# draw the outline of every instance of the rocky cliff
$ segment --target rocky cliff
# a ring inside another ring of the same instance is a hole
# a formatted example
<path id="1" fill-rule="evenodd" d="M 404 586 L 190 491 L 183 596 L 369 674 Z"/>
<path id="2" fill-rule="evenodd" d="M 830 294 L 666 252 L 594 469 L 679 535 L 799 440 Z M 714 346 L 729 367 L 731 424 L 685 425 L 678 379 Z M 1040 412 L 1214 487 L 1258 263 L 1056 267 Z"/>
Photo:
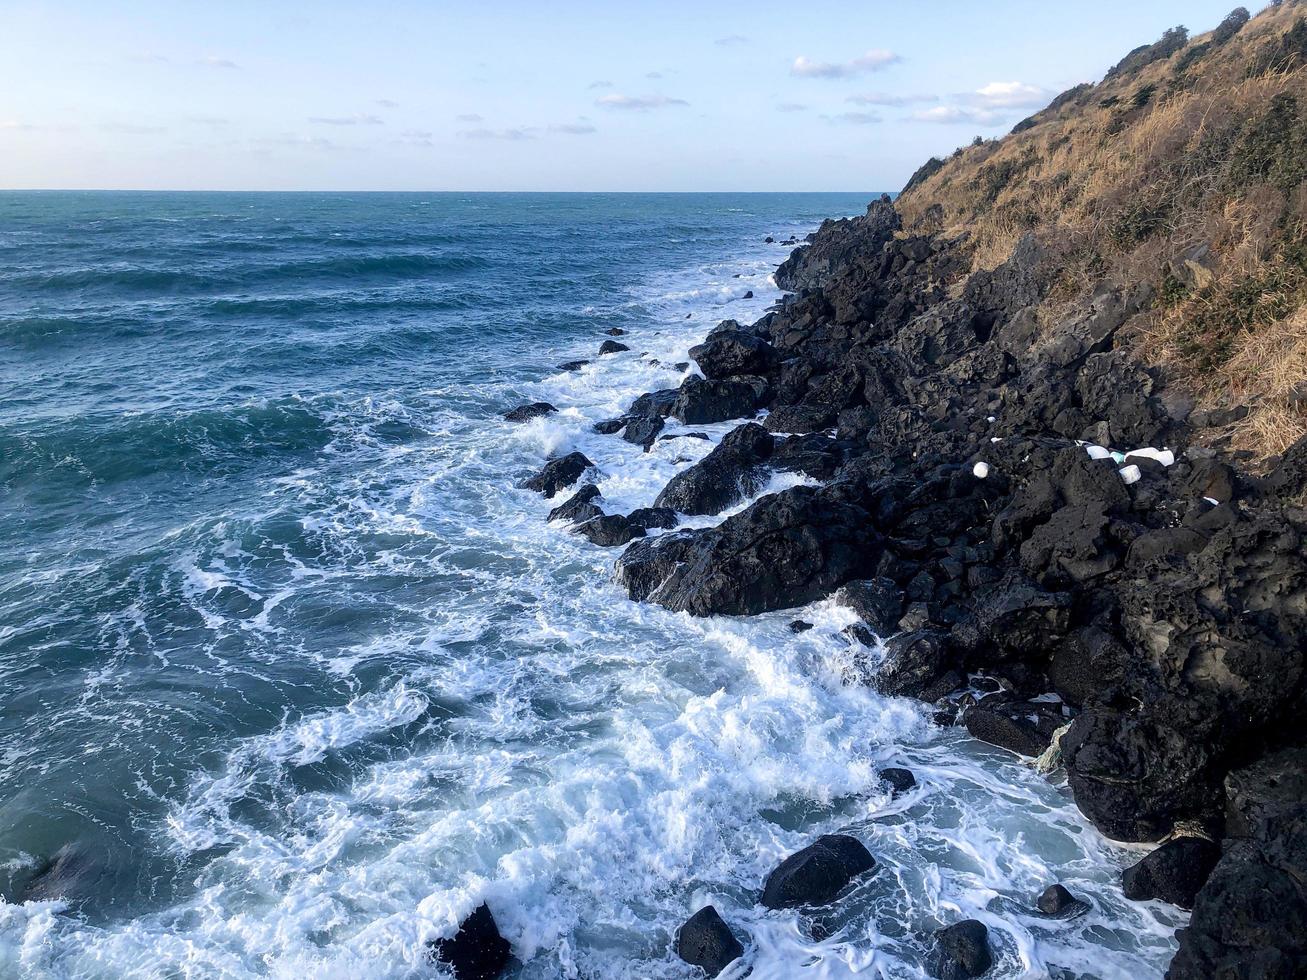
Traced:
<path id="1" fill-rule="evenodd" d="M 665 416 L 698 423 L 750 419 L 666 490 L 659 513 L 715 514 L 745 498 L 770 468 L 804 472 L 819 482 L 766 496 L 714 527 L 644 537 L 648 515 L 603 515 L 588 494 L 581 530 L 601 519 L 622 525 L 617 575 L 632 596 L 698 615 L 741 615 L 794 607 L 833 593 L 864 620 L 848 633 L 865 661 L 856 678 L 886 693 L 938 702 L 938 720 L 1027 755 L 1059 757 L 1078 806 L 1110 838 L 1160 844 L 1124 878 L 1125 894 L 1194 909 L 1171 978 L 1307 976 L 1307 749 L 1300 720 L 1307 709 L 1307 322 L 1307 7 L 1286 1 L 1251 19 L 1239 11 L 1202 38 L 1177 30 L 1132 52 L 1099 84 L 1073 88 L 1000 141 L 980 142 L 921 168 L 898 201 L 877 200 L 858 218 L 828 222 L 776 272 L 787 298 L 754 325 L 725 322 L 691 352 L 704 377 L 641 398 L 606 431 L 657 429 Z"/>

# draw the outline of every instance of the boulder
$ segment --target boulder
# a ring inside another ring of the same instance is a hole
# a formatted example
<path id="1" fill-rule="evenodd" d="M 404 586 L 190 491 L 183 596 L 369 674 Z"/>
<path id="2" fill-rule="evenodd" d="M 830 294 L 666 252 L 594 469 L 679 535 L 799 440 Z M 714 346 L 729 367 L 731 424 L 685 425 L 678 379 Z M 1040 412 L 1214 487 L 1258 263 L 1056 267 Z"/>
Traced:
<path id="1" fill-rule="evenodd" d="M 495 980 L 502 975 L 509 962 L 512 947 L 500 934 L 492 914 L 484 902 L 462 923 L 454 937 L 433 940 L 429 948 L 432 958 L 449 967 L 458 980 Z"/>
<path id="2" fill-rule="evenodd" d="M 611 435 L 620 431 L 631 422 L 634 416 L 623 416 L 613 419 L 602 420 L 592 425 L 592 430 L 598 434 L 607 435 Z"/>
<path id="3" fill-rule="evenodd" d="M 642 446 L 646 452 L 651 448 L 665 424 L 663 418 L 656 416 L 637 416 L 629 421 L 622 434 L 622 438 L 627 442 Z"/>
<path id="4" fill-rule="evenodd" d="M 602 547 L 615 547 L 627 544 L 633 539 L 645 537 L 646 529 L 632 523 L 630 519 L 623 515 L 605 515 L 593 518 L 577 526 L 574 532 L 586 538 L 592 543 Z"/>
<path id="5" fill-rule="evenodd" d="M 518 406 L 504 413 L 502 418 L 511 422 L 524 422 L 539 417 L 557 412 L 557 408 L 546 402 L 537 402 Z"/>
<path id="6" fill-rule="evenodd" d="M 780 406 L 774 409 L 764 421 L 763 425 L 769 432 L 802 434 L 826 431 L 835 425 L 838 413 L 838 409 L 828 406 L 799 404 Z"/>
<path id="7" fill-rule="evenodd" d="M 606 355 L 621 352 L 629 351 L 631 349 L 626 345 L 613 340 L 606 340 L 600 345 L 599 352 L 600 355 Z"/>
<path id="8" fill-rule="evenodd" d="M 896 632 L 898 623 L 903 614 L 903 602 L 901 590 L 893 580 L 885 577 L 848 582 L 835 593 L 835 602 L 839 605 L 851 608 L 859 617 L 878 637 L 885 638 Z"/>
<path id="9" fill-rule="evenodd" d="M 603 511 L 592 502 L 600 497 L 599 487 L 592 483 L 584 485 L 578 490 L 567 501 L 551 510 L 548 516 L 548 521 L 563 520 L 573 523 L 580 523 L 603 515 Z"/>
<path id="10" fill-rule="evenodd" d="M 1064 724 L 1059 704 L 1010 700 L 1000 694 L 984 699 L 966 711 L 962 720 L 969 733 L 975 738 L 1025 756 L 1038 756 L 1046 750 L 1057 730 Z"/>
<path id="11" fill-rule="evenodd" d="M 775 370 L 779 363 L 778 353 L 772 345 L 759 337 L 734 329 L 716 331 L 703 343 L 691 348 L 689 354 L 698 364 L 705 378 L 712 380 L 720 380 L 739 375 L 765 375 Z"/>
<path id="12" fill-rule="evenodd" d="M 823 835 L 813 844 L 789 856 L 771 872 L 765 884 L 761 901 L 766 908 L 775 909 L 825 905 L 834 900 L 853 878 L 873 869 L 877 863 L 860 841 L 848 835 Z"/>
<path id="13" fill-rule="evenodd" d="M 559 491 L 574 484 L 587 471 L 593 468 L 594 464 L 580 452 L 573 452 L 562 457 L 551 459 L 536 476 L 529 479 L 522 484 L 522 488 L 539 492 L 549 499 Z"/>
<path id="14" fill-rule="evenodd" d="M 715 977 L 731 963 L 743 955 L 743 948 L 713 905 L 708 905 L 698 911 L 683 924 L 677 935 L 677 954 L 683 961 L 703 969 L 709 977 Z"/>
<path id="15" fill-rule="evenodd" d="M 966 680 L 956 662 L 956 658 L 946 635 L 932 630 L 922 630 L 915 632 L 898 634 L 885 641 L 886 655 L 872 684 L 882 694 L 915 698 L 930 703 L 936 701 L 962 686 Z"/>
<path id="16" fill-rule="evenodd" d="M 627 519 L 632 525 L 646 530 L 651 528 L 666 529 L 675 528 L 679 522 L 676 512 L 670 508 L 658 507 L 638 508 L 627 515 Z"/>
<path id="17" fill-rule="evenodd" d="M 709 424 L 752 416 L 758 407 L 760 391 L 759 386 L 754 383 L 736 378 L 721 380 L 710 380 L 702 378 L 689 378 L 682 384 L 670 413 L 687 425 Z"/>
<path id="18" fill-rule="evenodd" d="M 636 398 L 628 410 L 628 416 L 655 416 L 663 418 L 672 415 L 680 392 L 676 389 L 660 389 L 660 390 L 643 394 Z"/>
<path id="19" fill-rule="evenodd" d="M 670 609 L 700 615 L 747 615 L 802 605 L 822 597 L 850 579 L 865 576 L 875 566 L 881 544 L 864 510 L 826 489 L 802 486 L 766 496 L 714 527 L 634 543 L 617 561 L 617 576 L 632 599 L 650 599 Z"/>
<path id="20" fill-rule="evenodd" d="M 1050 886 L 1039 895 L 1035 903 L 1037 909 L 1044 915 L 1055 918 L 1069 918 L 1085 913 L 1089 908 L 1088 903 L 1075 897 L 1070 891 L 1061 884 L 1057 883 Z"/>
<path id="21" fill-rule="evenodd" d="M 992 964 L 992 956 L 989 945 L 987 927 L 977 920 L 964 920 L 936 932 L 933 948 L 927 959 L 927 969 L 930 975 L 938 980 L 969 980 L 985 973 Z"/>
<path id="22" fill-rule="evenodd" d="M 577 359 L 568 361 L 558 364 L 556 369 L 560 371 L 569 372 L 578 370 L 588 365 L 590 361 L 586 359 Z"/>
<path id="23" fill-rule="evenodd" d="M 773 438 L 757 423 L 748 423 L 733 430 L 704 459 L 673 477 L 657 498 L 655 506 L 668 507 L 687 515 L 707 515 L 716 514 L 759 490 L 765 482 L 766 474 L 762 467 L 772 454 Z"/>
<path id="24" fill-rule="evenodd" d="M 1192 909 L 1196 898 L 1220 858 L 1221 850 L 1219 845 L 1208 839 L 1197 837 L 1176 837 L 1161 845 L 1123 873 L 1123 890 L 1126 897 L 1136 901 L 1158 899 L 1187 910 Z"/>
<path id="25" fill-rule="evenodd" d="M 895 798 L 916 786 L 916 780 L 914 774 L 905 768 L 891 767 L 880 770 L 879 779 L 891 787 L 892 794 Z"/>

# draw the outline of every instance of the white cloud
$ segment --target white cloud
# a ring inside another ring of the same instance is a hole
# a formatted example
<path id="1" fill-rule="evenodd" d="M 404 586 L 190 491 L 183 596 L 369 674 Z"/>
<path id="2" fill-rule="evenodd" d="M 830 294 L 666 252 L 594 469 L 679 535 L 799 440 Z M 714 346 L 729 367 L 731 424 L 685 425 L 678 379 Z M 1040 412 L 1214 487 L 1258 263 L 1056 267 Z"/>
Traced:
<path id="1" fill-rule="evenodd" d="M 187 117 L 187 122 L 198 125 L 212 126 L 216 127 L 230 125 L 230 120 L 225 117 L 205 115 L 193 115 Z"/>
<path id="2" fill-rule="evenodd" d="M 591 90 L 610 88 L 614 85 L 611 81 L 599 80 L 591 83 L 586 87 Z"/>
<path id="3" fill-rule="evenodd" d="M 719 46 L 732 46 L 745 44 L 749 43 L 749 39 L 743 35 L 733 34 L 715 39 L 713 43 Z"/>
<path id="4" fill-rule="evenodd" d="M 646 73 L 645 78 L 652 80 L 658 80 L 663 78 L 662 73 L 657 71 L 653 71 Z"/>
<path id="5" fill-rule="evenodd" d="M 808 106 L 796 103 L 782 103 L 776 106 L 778 112 L 800 112 L 807 111 Z"/>
<path id="6" fill-rule="evenodd" d="M 347 126 L 364 125 L 368 126 L 379 125 L 384 125 L 384 120 L 375 115 L 367 114 L 356 114 L 351 116 L 337 117 L 308 117 L 310 123 L 338 126 Z"/>
<path id="7" fill-rule="evenodd" d="M 866 93 L 847 96 L 846 101 L 852 104 L 867 106 L 867 105 L 899 107 L 915 104 L 939 102 L 939 96 L 927 94 Z"/>
<path id="8" fill-rule="evenodd" d="M 399 103 L 390 99 L 376 99 L 375 104 L 384 108 L 399 108 Z"/>
<path id="9" fill-rule="evenodd" d="M 814 61 L 804 56 L 797 57 L 791 66 L 791 74 L 799 77 L 820 78 L 845 78 L 868 72 L 878 71 L 902 60 L 900 56 L 886 49 L 872 49 L 848 62 L 842 63 L 834 63 Z"/>
<path id="10" fill-rule="evenodd" d="M 594 133 L 597 131 L 595 126 L 584 123 L 565 123 L 564 124 L 550 125 L 549 131 L 568 135 L 585 135 Z"/>
<path id="11" fill-rule="evenodd" d="M 521 141 L 535 138 L 530 128 L 520 127 L 510 127 L 512 128 L 497 129 L 479 128 L 461 131 L 459 135 L 466 139 L 485 140 Z"/>
<path id="12" fill-rule="evenodd" d="M 1007 82 L 991 82 L 974 92 L 964 96 L 967 100 L 989 108 L 1024 108 L 1041 107 L 1049 102 L 1052 97 L 1050 93 L 1041 87 L 1021 82 L 1009 81 Z"/>
<path id="13" fill-rule="evenodd" d="M 999 124 L 1010 118 L 1011 112 L 980 107 L 968 107 L 952 105 L 942 105 L 914 112 L 909 119 L 913 121 L 946 125 L 957 124 L 994 125 Z"/>
<path id="14" fill-rule="evenodd" d="M 105 132 L 129 135 L 146 135 L 157 134 L 165 132 L 165 127 L 156 125 L 148 125 L 119 122 L 102 123 L 99 128 Z"/>
<path id="15" fill-rule="evenodd" d="M 833 117 L 834 121 L 862 125 L 878 123 L 883 119 L 877 114 L 872 112 L 858 111 L 852 111 L 839 114 Z"/>
<path id="16" fill-rule="evenodd" d="M 482 115 L 475 113 L 466 113 L 464 114 L 460 114 L 456 117 L 457 121 L 471 123 L 475 123 L 484 121 Z"/>
<path id="17" fill-rule="evenodd" d="M 236 69 L 240 66 L 231 59 L 214 56 L 207 56 L 201 60 L 200 63 L 210 67 L 225 69 Z"/>
<path id="18" fill-rule="evenodd" d="M 658 95 L 632 96 L 613 94 L 600 97 L 595 104 L 602 108 L 626 110 L 646 110 L 674 106 L 689 106 L 688 102 L 682 99 Z"/>

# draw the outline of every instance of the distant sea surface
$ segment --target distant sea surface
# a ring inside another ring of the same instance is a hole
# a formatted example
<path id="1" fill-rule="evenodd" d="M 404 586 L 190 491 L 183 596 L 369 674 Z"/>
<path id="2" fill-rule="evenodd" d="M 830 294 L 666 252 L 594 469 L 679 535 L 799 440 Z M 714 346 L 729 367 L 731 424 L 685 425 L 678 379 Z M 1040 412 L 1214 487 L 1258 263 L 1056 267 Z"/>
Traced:
<path id="1" fill-rule="evenodd" d="M 994 977 L 1158 978 L 1173 950 L 1174 911 L 1122 902 L 1114 882 L 1132 853 L 1103 841 L 1075 811 L 1064 788 L 1012 757 L 932 725 L 927 708 L 842 684 L 847 612 L 828 603 L 751 619 L 696 619 L 628 601 L 611 578 L 615 555 L 545 522 L 551 502 L 514 487 L 552 452 L 579 448 L 598 464 L 610 513 L 650 504 L 667 479 L 712 448 L 696 439 L 660 441 L 651 452 L 590 430 L 643 391 L 680 384 L 688 349 L 721 319 L 755 320 L 778 295 L 768 276 L 790 249 L 763 241 L 810 232 L 825 217 L 861 213 L 872 194 L 756 195 L 0 193 L 0 903 L 0 977 L 411 977 L 436 975 L 425 946 L 486 900 L 528 978 L 691 978 L 671 949 L 676 926 L 709 901 L 742 933 L 755 978 L 922 975 L 923 934 L 966 915 L 989 922 L 1000 959 Z M 754 904 L 766 871 L 818 834 L 839 829 L 863 838 L 881 866 L 828 911 L 768 914 Z M 1094 905 L 1080 920 L 1044 921 L 1030 906 L 1044 886 L 1059 880 Z M 911 767 L 920 787 L 894 801 L 875 775 L 886 764 Z M 499 412 L 541 398 L 561 411 L 523 426 L 504 423 Z M 632 350 L 600 358 L 595 350 L 613 326 Z M 798 615 L 818 627 L 797 637 L 785 625 Z M 570 373 L 554 365 L 578 357 L 593 363 Z"/>

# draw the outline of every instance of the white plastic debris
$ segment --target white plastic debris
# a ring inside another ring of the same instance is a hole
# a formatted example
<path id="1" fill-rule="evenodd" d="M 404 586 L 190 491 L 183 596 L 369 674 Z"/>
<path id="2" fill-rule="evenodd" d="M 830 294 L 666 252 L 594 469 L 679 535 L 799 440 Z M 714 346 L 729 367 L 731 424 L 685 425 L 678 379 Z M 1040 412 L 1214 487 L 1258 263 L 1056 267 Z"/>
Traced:
<path id="1" fill-rule="evenodd" d="M 1112 455 L 1110 451 L 1104 447 L 1096 445 L 1087 445 L 1085 448 L 1090 458 L 1094 460 L 1105 459 Z"/>
<path id="2" fill-rule="evenodd" d="M 1174 453 L 1168 449 L 1159 450 L 1151 447 L 1141 449 L 1133 450 L 1127 453 L 1125 457 L 1127 462 L 1131 457 L 1147 458 L 1152 459 L 1167 467 L 1173 465 L 1175 461 Z"/>
<path id="3" fill-rule="evenodd" d="M 1001 437 L 991 437 L 991 443 L 998 443 L 1003 441 Z"/>
<path id="4" fill-rule="evenodd" d="M 1111 451 L 1110 454 L 1111 458 L 1119 465 L 1125 464 L 1125 454 L 1115 451 Z"/>
<path id="5" fill-rule="evenodd" d="M 1141 471 L 1137 465 L 1132 464 L 1123 467 L 1119 469 L 1119 473 L 1124 482 L 1128 485 L 1138 482 L 1141 478 Z"/>
<path id="6" fill-rule="evenodd" d="M 990 467 L 988 463 L 982 461 L 976 463 L 973 467 L 973 475 L 979 479 L 986 479 L 990 472 Z"/>
<path id="7" fill-rule="evenodd" d="M 988 416 L 987 418 L 987 422 L 989 423 L 993 423 L 997 420 L 995 416 Z"/>
<path id="8" fill-rule="evenodd" d="M 1220 505 L 1220 503 L 1217 499 L 1210 497 L 1205 496 L 1203 499 L 1210 504 L 1215 507 Z"/>

